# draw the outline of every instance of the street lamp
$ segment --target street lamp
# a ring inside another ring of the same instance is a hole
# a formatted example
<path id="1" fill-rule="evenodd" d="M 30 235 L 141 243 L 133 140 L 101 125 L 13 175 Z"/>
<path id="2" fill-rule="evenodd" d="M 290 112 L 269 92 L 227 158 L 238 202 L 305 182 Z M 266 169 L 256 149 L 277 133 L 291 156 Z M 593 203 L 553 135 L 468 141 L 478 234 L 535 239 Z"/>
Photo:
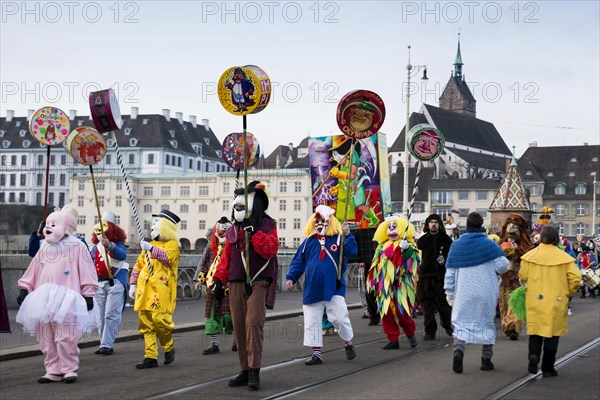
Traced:
<path id="1" fill-rule="evenodd" d="M 406 108 L 405 140 L 405 150 L 403 159 L 404 171 L 403 200 L 403 208 L 405 211 L 404 215 L 408 217 L 410 212 L 408 198 L 409 200 L 408 190 L 409 192 L 409 164 L 410 160 L 409 147 L 409 138 L 408 134 L 410 129 L 410 94 L 411 90 L 410 85 L 411 73 L 414 77 L 422 68 L 423 72 L 422 80 L 428 80 L 427 73 L 427 65 L 412 66 L 410 62 L 410 51 L 411 47 L 409 44 L 408 49 L 407 79 Z"/>
<path id="2" fill-rule="evenodd" d="M 598 183 L 596 179 L 596 173 L 595 171 L 590 174 L 592 174 L 594 178 L 593 177 L 592 195 L 593 193 L 592 202 L 592 232 L 591 236 L 593 241 L 594 236 L 597 232 L 596 231 L 596 219 L 595 219 L 597 211 L 596 206 L 596 187 Z"/>

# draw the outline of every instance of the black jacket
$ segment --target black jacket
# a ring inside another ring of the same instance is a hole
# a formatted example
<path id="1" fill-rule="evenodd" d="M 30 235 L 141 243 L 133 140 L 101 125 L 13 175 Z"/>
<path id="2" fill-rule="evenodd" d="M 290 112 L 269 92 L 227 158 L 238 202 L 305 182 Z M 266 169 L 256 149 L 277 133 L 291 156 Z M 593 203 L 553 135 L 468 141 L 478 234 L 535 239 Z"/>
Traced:
<path id="1" fill-rule="evenodd" d="M 417 246 L 422 252 L 421 261 L 421 265 L 418 271 L 419 277 L 423 278 L 432 277 L 437 277 L 443 281 L 446 272 L 445 263 L 441 264 L 437 262 L 440 251 L 446 261 L 452 241 L 452 240 L 446 233 L 442 226 L 436 235 L 434 235 L 429 232 L 426 233 L 418 239 Z"/>

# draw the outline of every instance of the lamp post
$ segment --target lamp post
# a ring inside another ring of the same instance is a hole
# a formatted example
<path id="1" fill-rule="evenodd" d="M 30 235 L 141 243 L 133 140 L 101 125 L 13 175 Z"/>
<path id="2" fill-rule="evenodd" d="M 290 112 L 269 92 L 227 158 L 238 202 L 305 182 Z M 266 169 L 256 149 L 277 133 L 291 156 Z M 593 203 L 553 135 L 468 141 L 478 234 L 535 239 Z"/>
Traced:
<path id="1" fill-rule="evenodd" d="M 409 44 L 408 49 L 407 78 L 406 109 L 405 138 L 405 148 L 403 160 L 404 172 L 403 197 L 403 205 L 404 215 L 408 216 L 410 212 L 409 207 L 409 165 L 410 161 L 409 144 L 409 139 L 408 135 L 410 128 L 410 94 L 411 90 L 410 85 L 411 74 L 415 75 L 423 68 L 423 73 L 422 80 L 428 80 L 427 75 L 427 65 L 412 66 L 410 62 L 410 51 L 411 47 Z"/>
<path id="2" fill-rule="evenodd" d="M 596 179 L 596 173 L 595 170 L 592 174 L 594 178 L 593 177 L 592 196 L 593 194 L 592 201 L 592 231 L 591 236 L 593 240 L 595 234 L 597 233 L 596 230 L 596 218 L 595 218 L 597 213 L 596 204 L 596 187 L 598 183 Z"/>

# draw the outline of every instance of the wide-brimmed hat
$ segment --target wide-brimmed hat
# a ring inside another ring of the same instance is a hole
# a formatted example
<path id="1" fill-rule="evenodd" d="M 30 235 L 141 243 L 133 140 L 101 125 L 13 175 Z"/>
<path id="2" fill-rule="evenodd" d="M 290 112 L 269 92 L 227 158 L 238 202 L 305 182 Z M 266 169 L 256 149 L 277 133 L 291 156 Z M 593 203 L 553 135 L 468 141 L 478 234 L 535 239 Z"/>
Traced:
<path id="1" fill-rule="evenodd" d="M 180 219 L 177 215 L 170 211 L 165 209 L 163 209 L 157 214 L 152 214 L 152 217 L 159 217 L 164 218 L 175 224 L 179 223 Z"/>

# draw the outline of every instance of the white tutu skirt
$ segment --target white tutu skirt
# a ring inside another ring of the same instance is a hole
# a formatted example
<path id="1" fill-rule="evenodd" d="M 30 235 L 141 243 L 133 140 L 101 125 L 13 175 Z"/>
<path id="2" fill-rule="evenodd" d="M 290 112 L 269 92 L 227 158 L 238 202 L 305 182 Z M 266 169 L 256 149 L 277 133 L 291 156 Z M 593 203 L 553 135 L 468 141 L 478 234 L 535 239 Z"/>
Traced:
<path id="1" fill-rule="evenodd" d="M 97 305 L 94 299 L 94 308 L 90 311 L 87 310 L 86 301 L 80 293 L 65 287 L 52 283 L 46 283 L 37 288 L 26 297 L 21 306 L 16 317 L 16 322 L 22 324 L 25 332 L 34 335 L 36 334 L 36 328 L 38 324 L 46 324 L 51 323 L 72 325 L 74 333 L 79 336 L 79 335 L 90 332 L 99 326 L 100 318 Z"/>

